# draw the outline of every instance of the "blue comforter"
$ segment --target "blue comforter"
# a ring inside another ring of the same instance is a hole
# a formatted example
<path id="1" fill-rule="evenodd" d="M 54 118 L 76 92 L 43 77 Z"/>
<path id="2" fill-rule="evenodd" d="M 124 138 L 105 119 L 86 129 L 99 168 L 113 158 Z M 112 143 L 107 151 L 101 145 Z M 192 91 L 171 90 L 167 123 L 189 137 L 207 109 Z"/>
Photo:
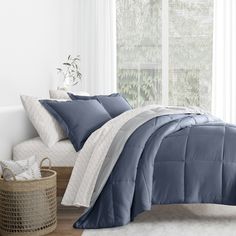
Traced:
<path id="1" fill-rule="evenodd" d="M 236 127 L 217 121 L 212 121 L 212 117 L 205 115 L 169 115 L 155 118 L 147 122 L 138 128 L 129 138 L 116 164 L 99 197 L 93 206 L 86 211 L 74 225 L 75 228 L 100 228 L 120 226 L 124 225 L 133 220 L 135 216 L 144 211 L 151 209 L 152 204 L 200 203 L 211 203 L 232 205 L 236 205 Z"/>

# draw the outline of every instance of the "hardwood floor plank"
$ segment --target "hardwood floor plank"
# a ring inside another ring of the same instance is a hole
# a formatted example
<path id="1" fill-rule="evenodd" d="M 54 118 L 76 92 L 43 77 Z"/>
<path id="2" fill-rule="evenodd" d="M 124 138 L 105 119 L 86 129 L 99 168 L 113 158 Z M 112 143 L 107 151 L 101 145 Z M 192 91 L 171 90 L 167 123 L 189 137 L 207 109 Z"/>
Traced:
<path id="1" fill-rule="evenodd" d="M 73 224 L 79 217 L 81 213 L 82 215 L 83 209 L 79 208 L 64 207 L 59 205 L 58 206 L 58 222 L 57 229 L 53 232 L 47 235 L 50 236 L 81 236 L 83 232 L 83 230 L 75 229 L 73 228 Z"/>

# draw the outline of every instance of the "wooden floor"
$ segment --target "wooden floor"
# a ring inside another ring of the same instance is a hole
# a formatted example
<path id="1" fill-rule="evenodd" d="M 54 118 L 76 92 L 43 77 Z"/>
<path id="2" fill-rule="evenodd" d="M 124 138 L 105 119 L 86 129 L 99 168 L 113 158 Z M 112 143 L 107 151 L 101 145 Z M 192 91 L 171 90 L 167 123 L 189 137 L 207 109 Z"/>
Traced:
<path id="1" fill-rule="evenodd" d="M 83 211 L 83 209 L 77 208 L 63 207 L 59 205 L 58 206 L 58 222 L 57 229 L 52 233 L 47 235 L 50 236 L 81 236 L 83 231 L 82 230 L 74 229 L 73 227 L 73 223 L 78 219 L 80 215 Z"/>

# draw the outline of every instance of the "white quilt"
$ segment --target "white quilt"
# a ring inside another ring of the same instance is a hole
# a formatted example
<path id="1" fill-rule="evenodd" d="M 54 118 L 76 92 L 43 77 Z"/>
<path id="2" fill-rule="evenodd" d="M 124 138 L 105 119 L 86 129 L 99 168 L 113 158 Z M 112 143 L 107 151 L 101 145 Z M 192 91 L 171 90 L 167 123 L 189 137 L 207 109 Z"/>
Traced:
<path id="1" fill-rule="evenodd" d="M 155 105 L 152 105 L 141 108 L 139 108 L 128 111 L 113 119 L 109 121 L 99 129 L 92 133 L 84 145 L 83 149 L 78 153 L 78 157 L 75 164 L 71 177 L 62 201 L 63 205 L 77 206 L 81 206 L 90 207 L 91 200 L 97 180 L 98 176 L 107 153 L 114 138 L 122 126 L 128 121 L 143 112 L 148 110 L 157 109 L 157 112 L 155 116 L 159 116 L 171 114 L 192 113 L 202 113 L 202 111 L 198 109 L 194 108 L 174 107 L 166 107 Z"/>

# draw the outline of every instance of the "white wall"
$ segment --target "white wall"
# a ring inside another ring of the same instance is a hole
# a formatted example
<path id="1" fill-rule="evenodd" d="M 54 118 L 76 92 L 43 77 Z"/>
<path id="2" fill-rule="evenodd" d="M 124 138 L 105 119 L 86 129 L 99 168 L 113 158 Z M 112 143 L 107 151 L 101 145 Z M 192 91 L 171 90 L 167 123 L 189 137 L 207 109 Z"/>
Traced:
<path id="1" fill-rule="evenodd" d="M 1 0 L 0 3 L 0 106 L 8 106 L 20 104 L 19 94 L 26 94 L 40 96 L 48 96 L 48 89 L 57 87 L 57 76 L 55 68 L 61 64 L 68 54 L 75 54 L 76 36 L 76 19 L 75 15 L 76 11 L 76 0 Z"/>

